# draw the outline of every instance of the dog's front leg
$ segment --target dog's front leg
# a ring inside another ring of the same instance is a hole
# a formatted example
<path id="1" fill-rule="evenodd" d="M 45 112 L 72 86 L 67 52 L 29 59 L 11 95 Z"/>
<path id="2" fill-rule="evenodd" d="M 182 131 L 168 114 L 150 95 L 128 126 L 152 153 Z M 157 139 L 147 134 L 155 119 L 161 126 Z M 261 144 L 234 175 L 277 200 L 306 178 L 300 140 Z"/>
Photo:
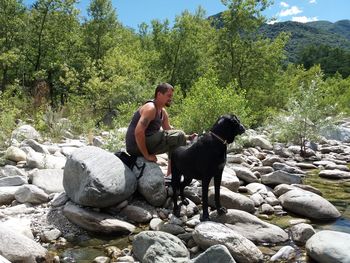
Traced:
<path id="1" fill-rule="evenodd" d="M 225 214 L 227 213 L 227 209 L 226 208 L 221 206 L 220 195 L 220 189 L 222 177 L 222 174 L 223 170 L 219 170 L 214 176 L 214 180 L 215 194 L 215 204 L 217 211 L 219 215 Z"/>
<path id="2" fill-rule="evenodd" d="M 203 213 L 201 221 L 209 221 L 208 203 L 208 191 L 209 183 L 211 178 L 203 178 L 202 183 L 202 203 Z"/>

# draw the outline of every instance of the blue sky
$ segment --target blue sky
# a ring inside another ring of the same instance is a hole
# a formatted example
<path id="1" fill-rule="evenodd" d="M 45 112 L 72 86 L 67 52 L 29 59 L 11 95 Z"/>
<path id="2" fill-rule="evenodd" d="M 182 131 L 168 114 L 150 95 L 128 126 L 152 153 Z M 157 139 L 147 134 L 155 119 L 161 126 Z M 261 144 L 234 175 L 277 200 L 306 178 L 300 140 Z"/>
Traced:
<path id="1" fill-rule="evenodd" d="M 113 5 L 117 12 L 118 20 L 124 25 L 136 29 L 139 24 L 143 22 L 149 23 L 153 19 L 158 19 L 162 21 L 168 18 L 170 22 L 174 22 L 175 16 L 180 15 L 182 11 L 187 10 L 193 13 L 199 5 L 205 9 L 208 16 L 216 14 L 226 9 L 220 0 L 112 0 Z M 265 17 L 272 19 L 274 17 L 276 22 L 287 21 L 293 21 L 304 22 L 324 20 L 335 22 L 344 19 L 350 19 L 350 0 L 285 0 L 283 1 L 275 0 L 273 5 L 264 12 Z M 77 7 L 81 10 L 81 14 L 85 16 L 89 0 L 80 0 Z M 24 4 L 31 4 L 35 0 L 24 0 Z"/>

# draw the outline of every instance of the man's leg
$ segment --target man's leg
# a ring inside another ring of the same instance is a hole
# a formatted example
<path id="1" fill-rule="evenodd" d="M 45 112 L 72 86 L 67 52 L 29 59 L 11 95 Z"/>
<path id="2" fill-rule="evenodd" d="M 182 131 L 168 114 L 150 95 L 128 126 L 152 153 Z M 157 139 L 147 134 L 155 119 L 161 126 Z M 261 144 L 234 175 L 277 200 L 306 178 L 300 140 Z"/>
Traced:
<path id="1" fill-rule="evenodd" d="M 158 154 L 163 153 L 168 153 L 168 165 L 167 176 L 169 176 L 171 172 L 171 155 L 172 153 L 177 147 L 186 145 L 186 137 L 184 132 L 180 130 L 167 130 L 165 131 L 161 131 L 153 135 L 146 137 L 146 141 L 147 149 L 148 147 L 150 153 Z"/>

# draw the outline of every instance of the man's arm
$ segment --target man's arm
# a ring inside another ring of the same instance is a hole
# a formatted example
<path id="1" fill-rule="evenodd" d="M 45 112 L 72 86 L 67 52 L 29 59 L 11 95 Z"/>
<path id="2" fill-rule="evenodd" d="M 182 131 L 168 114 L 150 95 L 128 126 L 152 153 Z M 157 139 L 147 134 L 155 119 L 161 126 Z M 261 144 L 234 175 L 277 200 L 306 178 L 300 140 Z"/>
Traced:
<path id="1" fill-rule="evenodd" d="M 170 124 L 168 114 L 165 109 L 162 109 L 163 117 L 162 126 L 163 130 L 168 130 L 172 129 L 171 125 Z"/>
<path id="2" fill-rule="evenodd" d="M 156 156 L 152 154 L 149 154 L 146 144 L 145 132 L 150 122 L 154 119 L 156 111 L 156 109 L 153 104 L 149 103 L 143 106 L 140 110 L 140 118 L 136 126 L 135 131 L 135 137 L 137 145 L 140 151 L 146 160 L 156 162 L 157 160 Z"/>

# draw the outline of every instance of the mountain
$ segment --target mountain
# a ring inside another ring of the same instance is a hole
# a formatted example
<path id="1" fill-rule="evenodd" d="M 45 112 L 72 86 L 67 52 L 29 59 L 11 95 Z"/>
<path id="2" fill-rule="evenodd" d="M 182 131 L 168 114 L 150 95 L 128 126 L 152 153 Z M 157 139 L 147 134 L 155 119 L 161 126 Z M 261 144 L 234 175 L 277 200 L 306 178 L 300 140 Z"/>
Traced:
<path id="1" fill-rule="evenodd" d="M 282 32 L 290 32 L 290 40 L 286 46 L 288 61 L 292 62 L 296 62 L 300 51 L 305 47 L 309 45 L 319 46 L 322 45 L 343 49 L 350 52 L 350 20 L 343 20 L 333 23 L 326 21 L 320 21 L 305 23 L 294 22 L 290 21 L 271 24 L 264 24 L 258 31 L 269 38 L 274 38 Z"/>
<path id="2" fill-rule="evenodd" d="M 287 56 L 287 60 L 294 63 L 298 60 L 299 52 L 309 45 L 318 46 L 322 45 L 334 48 L 339 48 L 350 53 L 350 20 L 341 20 L 334 23 L 327 21 L 317 21 L 305 23 L 294 22 L 290 21 L 271 24 L 264 24 L 259 28 L 259 32 L 267 37 L 272 39 L 278 36 L 282 32 L 290 32 L 290 39 L 286 46 Z M 222 12 L 209 17 L 213 22 L 213 24 L 218 28 L 223 27 L 221 16 Z"/>

